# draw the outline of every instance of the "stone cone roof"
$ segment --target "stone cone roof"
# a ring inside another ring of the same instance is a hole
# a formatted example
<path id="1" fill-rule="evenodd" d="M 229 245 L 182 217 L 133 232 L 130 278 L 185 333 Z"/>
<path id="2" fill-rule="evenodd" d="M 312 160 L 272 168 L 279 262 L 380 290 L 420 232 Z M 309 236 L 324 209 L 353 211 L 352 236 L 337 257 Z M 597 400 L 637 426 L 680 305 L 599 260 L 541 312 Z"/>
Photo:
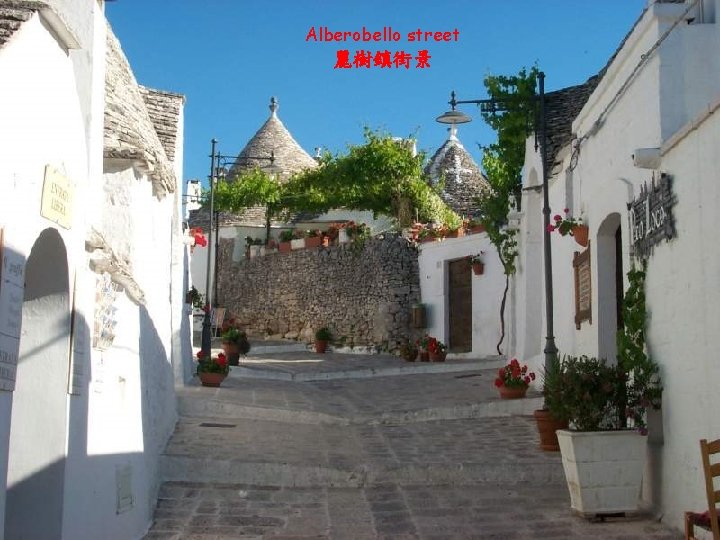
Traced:
<path id="1" fill-rule="evenodd" d="M 0 49 L 4 46 L 20 28 L 24 22 L 28 21 L 37 11 L 46 8 L 47 4 L 43 2 L 32 1 L 6 0 L 0 0 Z"/>
<path id="2" fill-rule="evenodd" d="M 273 154 L 275 159 L 273 164 L 282 171 L 276 174 L 280 182 L 285 181 L 294 174 L 310 168 L 318 167 L 318 163 L 297 143 L 277 115 L 279 104 L 273 96 L 270 103 L 270 116 L 250 140 L 239 154 L 228 175 L 228 180 L 232 181 L 233 176 L 247 170 L 269 165 L 269 160 L 256 158 L 268 158 Z M 259 226 L 264 227 L 266 223 L 266 210 L 264 206 L 248 208 L 236 214 L 221 213 L 219 217 L 220 226 Z M 209 220 L 206 208 L 190 212 L 190 226 L 208 226 Z M 273 220 L 274 225 L 281 224 Z"/>
<path id="3" fill-rule="evenodd" d="M 138 166 L 146 171 L 153 186 L 153 194 L 160 199 L 168 193 L 174 192 L 176 181 L 172 166 L 159 137 L 138 84 L 127 59 L 123 52 L 119 42 L 108 25 L 107 32 L 104 126 L 104 158 L 109 159 L 120 159 L 133 161 Z"/>
<path id="4" fill-rule="evenodd" d="M 259 160 L 254 158 L 270 157 L 273 152 L 275 158 L 274 165 L 281 169 L 279 176 L 281 181 L 285 180 L 294 174 L 306 169 L 317 167 L 317 163 L 294 139 L 277 115 L 277 111 L 279 107 L 277 100 L 273 97 L 270 106 L 271 114 L 267 121 L 262 125 L 239 154 L 237 159 L 231 168 L 231 172 L 239 172 L 268 165 L 268 161 L 263 159 Z"/>
<path id="5" fill-rule="evenodd" d="M 457 137 L 454 125 L 450 130 L 450 134 L 447 140 L 434 154 L 425 168 L 425 173 L 429 176 L 431 183 L 436 184 L 443 179 L 445 184 L 441 196 L 445 203 L 457 213 L 466 216 L 476 215 L 478 210 L 475 200 L 484 192 L 490 190 L 488 182 L 478 166 Z"/>

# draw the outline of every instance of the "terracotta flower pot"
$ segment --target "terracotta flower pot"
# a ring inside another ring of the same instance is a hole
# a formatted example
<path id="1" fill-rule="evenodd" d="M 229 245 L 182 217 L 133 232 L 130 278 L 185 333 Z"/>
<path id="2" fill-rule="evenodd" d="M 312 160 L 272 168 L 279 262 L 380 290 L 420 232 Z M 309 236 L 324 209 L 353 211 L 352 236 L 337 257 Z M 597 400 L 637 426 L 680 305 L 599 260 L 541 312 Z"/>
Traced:
<path id="1" fill-rule="evenodd" d="M 572 235 L 578 244 L 583 247 L 587 247 L 589 239 L 589 227 L 586 225 L 577 225 L 572 228 Z"/>
<path id="2" fill-rule="evenodd" d="M 503 386 L 498 387 L 501 399 L 517 399 L 524 398 L 528 390 L 528 386 L 518 387 L 507 387 L 503 385 Z"/>
<path id="3" fill-rule="evenodd" d="M 207 372 L 199 372 L 198 375 L 200 379 L 202 385 L 208 387 L 219 387 L 224 379 L 226 378 L 226 374 L 221 373 Z"/>
<path id="4" fill-rule="evenodd" d="M 292 250 L 291 246 L 291 242 L 280 242 L 278 247 L 278 251 L 282 253 L 286 253 L 291 251 Z"/>
<path id="5" fill-rule="evenodd" d="M 568 425 L 568 421 L 559 421 L 554 419 L 547 410 L 542 409 L 534 411 L 534 417 L 536 421 L 540 438 L 540 446 L 543 451 L 559 451 L 560 449 L 556 433 L 560 429 L 567 429 Z"/>
<path id="6" fill-rule="evenodd" d="M 430 361 L 429 352 L 420 348 L 418 356 L 420 362 L 428 362 Z"/>
<path id="7" fill-rule="evenodd" d="M 480 262 L 475 262 L 473 263 L 472 264 L 472 269 L 474 274 L 477 275 L 482 275 L 484 272 L 484 263 Z"/>
<path id="8" fill-rule="evenodd" d="M 238 366 L 240 353 L 239 346 L 237 343 L 228 341 L 223 341 L 221 345 L 224 352 L 228 360 L 228 365 L 233 366 Z"/>
<path id="9" fill-rule="evenodd" d="M 305 238 L 305 247 L 308 248 L 313 248 L 320 247 L 322 243 L 323 238 L 320 236 L 317 236 L 313 237 L 309 237 Z"/>
<path id="10" fill-rule="evenodd" d="M 481 225 L 477 225 L 472 227 L 467 231 L 470 234 L 476 234 L 480 233 L 485 232 L 485 227 Z"/>
<path id="11" fill-rule="evenodd" d="M 327 346 L 328 342 L 323 340 L 315 340 L 314 347 L 315 345 L 315 352 L 318 353 L 325 353 L 326 351 Z"/>
<path id="12" fill-rule="evenodd" d="M 445 362 L 446 357 L 446 353 L 445 352 L 433 353 L 432 351 L 428 351 L 429 356 L 429 360 L 432 362 Z"/>

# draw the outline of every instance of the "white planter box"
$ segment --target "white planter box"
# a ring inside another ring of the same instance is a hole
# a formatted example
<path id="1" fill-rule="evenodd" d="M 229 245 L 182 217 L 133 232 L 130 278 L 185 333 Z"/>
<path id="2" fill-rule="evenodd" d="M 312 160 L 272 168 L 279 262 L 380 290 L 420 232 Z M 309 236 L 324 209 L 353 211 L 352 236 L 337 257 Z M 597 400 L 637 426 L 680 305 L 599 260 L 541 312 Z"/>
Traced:
<path id="1" fill-rule="evenodd" d="M 305 246 L 305 241 L 304 237 L 299 239 L 292 239 L 291 242 L 291 248 L 292 250 L 303 249 Z"/>
<path id="2" fill-rule="evenodd" d="M 259 256 L 260 256 L 262 246 L 257 245 L 253 245 L 249 247 L 249 250 L 250 258 L 255 258 Z"/>
<path id="3" fill-rule="evenodd" d="M 343 244 L 348 242 L 349 240 L 346 229 L 339 229 L 338 234 L 338 243 Z"/>
<path id="4" fill-rule="evenodd" d="M 557 434 L 561 452 L 563 466 L 571 499 L 571 507 L 573 511 L 584 516 L 637 511 L 641 490 L 641 486 L 647 451 L 647 437 L 635 431 L 578 432 L 567 430 L 558 430 Z"/>

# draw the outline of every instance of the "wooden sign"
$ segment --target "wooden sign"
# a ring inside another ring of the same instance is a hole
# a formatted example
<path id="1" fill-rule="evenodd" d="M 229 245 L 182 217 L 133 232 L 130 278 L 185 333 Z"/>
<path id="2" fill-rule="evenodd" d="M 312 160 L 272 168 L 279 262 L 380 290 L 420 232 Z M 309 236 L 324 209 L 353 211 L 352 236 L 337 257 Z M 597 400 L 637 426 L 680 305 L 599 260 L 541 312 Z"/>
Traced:
<path id="1" fill-rule="evenodd" d="M 668 241 L 676 236 L 674 221 L 672 210 L 676 200 L 672 187 L 672 179 L 670 175 L 663 173 L 657 182 L 654 177 L 649 187 L 646 183 L 641 187 L 640 193 L 628 206 L 631 219 L 632 242 L 635 256 L 642 258 L 647 258 L 652 254 L 653 248 L 663 240 Z"/>
<path id="2" fill-rule="evenodd" d="M 45 175 L 42 194 L 41 205 L 41 215 L 66 229 L 70 229 L 72 225 L 73 211 L 74 188 L 68 178 L 55 168 L 49 165 L 45 166 Z"/>
<path id="3" fill-rule="evenodd" d="M 591 302 L 592 296 L 590 245 L 586 250 L 582 252 L 575 252 L 573 260 L 575 291 L 575 321 L 576 329 L 580 329 L 582 321 L 592 322 L 592 304 Z"/>

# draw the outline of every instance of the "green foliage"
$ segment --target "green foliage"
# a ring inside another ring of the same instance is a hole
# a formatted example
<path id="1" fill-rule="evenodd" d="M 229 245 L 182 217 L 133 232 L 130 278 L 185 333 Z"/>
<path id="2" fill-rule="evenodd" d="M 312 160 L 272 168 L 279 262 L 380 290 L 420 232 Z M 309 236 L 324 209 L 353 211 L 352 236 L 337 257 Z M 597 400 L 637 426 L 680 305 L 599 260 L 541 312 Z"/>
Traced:
<path id="1" fill-rule="evenodd" d="M 401 226 L 411 224 L 416 211 L 421 222 L 434 221 L 449 225 L 460 225 L 460 217 L 446 206 L 438 194 L 425 180 L 422 175 L 423 154 L 413 156 L 410 148 L 389 136 L 365 129 L 365 144 L 350 147 L 346 155 L 324 156 L 320 167 L 304 171 L 290 179 L 283 187 L 281 206 L 290 212 L 301 211 L 323 212 L 335 208 L 371 211 L 375 214 L 385 214 L 395 217 Z"/>
<path id="2" fill-rule="evenodd" d="M 544 404 L 544 408 L 550 411 L 552 417 L 558 421 L 567 421 L 569 417 L 569 412 L 563 400 L 561 378 L 561 364 L 558 355 L 553 355 L 543 371 L 542 375 Z"/>
<path id="3" fill-rule="evenodd" d="M 636 427 L 645 428 L 646 412 L 649 407 L 659 408 L 662 390 L 659 367 L 646 353 L 645 337 L 646 311 L 644 286 L 646 274 L 644 267 L 640 269 L 634 268 L 628 272 L 629 286 L 623 299 L 622 313 L 624 326 L 617 334 L 618 364 L 627 375 L 628 382 L 625 398 L 626 417 L 632 418 Z"/>
<path id="4" fill-rule="evenodd" d="M 215 188 L 214 199 L 214 206 L 216 210 L 223 211 L 236 212 L 249 207 L 274 205 L 279 201 L 280 197 L 281 186 L 269 176 L 258 168 L 242 173 L 227 180 L 218 182 Z"/>
<path id="5" fill-rule="evenodd" d="M 289 242 L 294 238 L 294 234 L 292 230 L 284 230 L 280 232 L 279 238 L 281 242 Z"/>
<path id="6" fill-rule="evenodd" d="M 567 417 L 572 428 L 581 431 L 617 430 L 622 427 L 619 405 L 625 384 L 624 374 L 619 366 L 608 365 L 605 360 L 585 356 L 575 357 L 567 356 L 562 359 L 559 377 L 559 388 L 556 399 L 546 403 L 550 412 L 556 418 Z"/>
<path id="7" fill-rule="evenodd" d="M 315 339 L 319 341 L 328 341 L 332 340 L 332 334 L 328 328 L 326 327 L 322 327 L 315 332 Z"/>

